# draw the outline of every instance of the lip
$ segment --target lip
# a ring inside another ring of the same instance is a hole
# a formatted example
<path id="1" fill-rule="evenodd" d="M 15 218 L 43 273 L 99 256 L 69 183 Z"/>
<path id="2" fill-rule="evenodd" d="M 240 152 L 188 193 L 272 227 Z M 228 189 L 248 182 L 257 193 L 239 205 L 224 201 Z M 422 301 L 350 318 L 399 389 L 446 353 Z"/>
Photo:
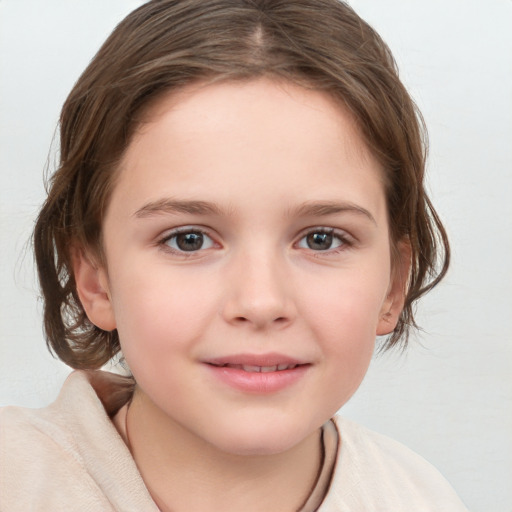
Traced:
<path id="1" fill-rule="evenodd" d="M 204 362 L 211 365 L 221 366 L 229 364 L 232 365 L 239 365 L 258 366 L 263 367 L 283 365 L 285 364 L 290 366 L 307 364 L 308 361 L 303 360 L 276 353 L 254 354 L 250 354 L 235 354 L 211 358 L 206 359 Z"/>
<path id="2" fill-rule="evenodd" d="M 240 354 L 217 357 L 203 361 L 207 369 L 214 377 L 230 387 L 239 391 L 256 394 L 267 394 L 276 393 L 289 387 L 301 380 L 311 367 L 311 363 L 299 359 L 276 353 L 268 353 L 266 354 Z"/>

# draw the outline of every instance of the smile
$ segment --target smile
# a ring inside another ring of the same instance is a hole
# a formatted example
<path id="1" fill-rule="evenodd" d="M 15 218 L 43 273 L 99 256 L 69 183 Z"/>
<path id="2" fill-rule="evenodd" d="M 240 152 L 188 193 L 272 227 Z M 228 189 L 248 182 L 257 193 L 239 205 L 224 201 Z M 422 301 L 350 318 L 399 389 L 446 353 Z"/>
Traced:
<path id="1" fill-rule="evenodd" d="M 216 382 L 220 382 L 222 386 L 226 386 L 234 391 L 253 394 L 270 394 L 282 391 L 292 386 L 303 379 L 313 365 L 287 356 L 276 354 L 266 354 L 262 355 L 235 355 L 212 359 L 204 361 L 206 367 Z"/>
<path id="2" fill-rule="evenodd" d="M 242 370 L 246 372 L 266 373 L 279 371 L 290 370 L 296 368 L 299 364 L 282 364 L 270 366 L 243 365 L 243 364 L 225 364 L 221 365 L 213 365 L 222 368 L 230 368 Z"/>

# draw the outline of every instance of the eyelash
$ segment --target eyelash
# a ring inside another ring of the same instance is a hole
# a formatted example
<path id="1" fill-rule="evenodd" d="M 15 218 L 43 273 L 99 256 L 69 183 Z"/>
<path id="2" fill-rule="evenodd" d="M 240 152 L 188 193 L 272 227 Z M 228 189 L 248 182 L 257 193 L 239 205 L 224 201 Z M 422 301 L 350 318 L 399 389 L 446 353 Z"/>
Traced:
<path id="1" fill-rule="evenodd" d="M 338 230 L 334 228 L 320 227 L 315 227 L 309 229 L 301 235 L 297 244 L 311 235 L 316 234 L 322 234 L 331 235 L 333 239 L 337 239 L 340 243 L 338 247 L 324 250 L 314 250 L 310 248 L 305 249 L 310 251 L 314 257 L 323 257 L 338 254 L 351 248 L 354 244 L 354 240 L 348 234 L 343 231 Z"/>
<path id="2" fill-rule="evenodd" d="M 354 244 L 352 237 L 341 231 L 334 228 L 320 227 L 315 227 L 309 229 L 301 234 L 297 242 L 293 243 L 296 246 L 310 235 L 317 234 L 323 234 L 330 235 L 340 242 L 338 246 L 332 249 L 316 250 L 306 247 L 305 249 L 311 252 L 313 256 L 318 257 L 334 255 L 351 248 Z M 203 248 L 203 246 L 197 250 L 188 251 L 172 248 L 168 243 L 181 234 L 198 234 L 210 239 L 213 245 L 217 245 L 213 237 L 203 228 L 191 226 L 185 226 L 174 230 L 166 235 L 158 241 L 158 245 L 167 252 L 187 258 L 197 256 L 197 254 L 212 247 Z"/>
<path id="3" fill-rule="evenodd" d="M 174 254 L 187 258 L 197 256 L 198 253 L 205 249 L 201 248 L 195 251 L 188 251 L 172 248 L 169 244 L 170 241 L 175 238 L 181 234 L 198 234 L 208 238 L 212 241 L 212 245 L 216 244 L 213 238 L 209 235 L 207 231 L 199 227 L 189 226 L 178 228 L 167 234 L 163 238 L 158 241 L 158 245 L 165 251 Z"/>

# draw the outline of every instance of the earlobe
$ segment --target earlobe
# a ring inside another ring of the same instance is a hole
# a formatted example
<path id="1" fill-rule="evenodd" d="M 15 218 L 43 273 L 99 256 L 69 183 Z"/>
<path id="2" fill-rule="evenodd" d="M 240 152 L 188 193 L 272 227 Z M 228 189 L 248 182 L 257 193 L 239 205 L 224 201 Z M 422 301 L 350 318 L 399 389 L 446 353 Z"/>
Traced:
<path id="1" fill-rule="evenodd" d="M 411 267 L 411 247 L 409 241 L 403 241 L 398 243 L 397 252 L 393 266 L 390 285 L 387 296 L 381 309 L 376 332 L 377 335 L 386 335 L 391 333 L 397 325 L 399 318 L 404 306 Z"/>
<path id="2" fill-rule="evenodd" d="M 107 331 L 111 331 L 115 329 L 116 325 L 108 283 L 108 278 L 106 270 L 101 266 L 96 264 L 93 259 L 82 250 L 75 250 L 73 257 L 73 268 L 77 292 L 82 305 L 89 320 L 95 325 L 101 329 Z"/>

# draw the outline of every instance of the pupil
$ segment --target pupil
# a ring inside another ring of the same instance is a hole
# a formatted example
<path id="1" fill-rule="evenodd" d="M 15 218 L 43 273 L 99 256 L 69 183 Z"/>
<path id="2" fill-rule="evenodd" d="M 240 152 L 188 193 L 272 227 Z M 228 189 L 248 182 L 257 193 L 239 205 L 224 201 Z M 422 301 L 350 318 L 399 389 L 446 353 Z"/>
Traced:
<path id="1" fill-rule="evenodd" d="M 307 236 L 307 244 L 310 249 L 319 250 L 327 250 L 331 247 L 332 243 L 332 235 L 328 233 L 312 233 Z"/>
<path id="2" fill-rule="evenodd" d="M 176 243 L 180 250 L 185 251 L 193 251 L 198 250 L 202 247 L 203 243 L 203 235 L 200 233 L 186 233 L 177 235 Z"/>

